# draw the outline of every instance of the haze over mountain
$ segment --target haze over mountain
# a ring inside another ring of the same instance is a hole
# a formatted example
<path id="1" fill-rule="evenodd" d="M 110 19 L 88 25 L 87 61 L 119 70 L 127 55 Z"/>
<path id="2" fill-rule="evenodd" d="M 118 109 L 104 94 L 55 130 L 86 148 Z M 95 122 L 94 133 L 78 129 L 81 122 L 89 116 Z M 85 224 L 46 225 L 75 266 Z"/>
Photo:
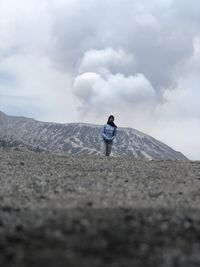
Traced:
<path id="1" fill-rule="evenodd" d="M 100 150 L 101 146 L 101 133 L 102 125 L 98 125 L 83 123 L 68 123 L 64 124 L 51 122 L 43 122 L 28 118 L 23 117 L 9 116 L 2 112 L 0 112 L 0 147 L 16 149 L 26 149 L 36 151 L 41 151 L 45 150 L 53 152 L 63 152 L 76 155 L 89 154 L 97 155 L 102 153 Z M 186 160 L 187 158 L 181 153 L 174 150 L 165 144 L 135 129 L 127 128 L 119 128 L 117 137 L 113 146 L 112 155 L 115 156 L 133 156 L 134 158 L 159 159 L 163 159 Z"/>
<path id="2" fill-rule="evenodd" d="M 26 116 L 42 121 L 53 121 L 58 123 L 73 122 L 79 122 L 102 124 L 109 113 L 115 114 L 116 122 L 121 126 L 135 128 L 151 135 L 183 153 L 192 160 L 200 160 L 200 125 L 199 121 L 200 113 L 199 99 L 200 95 L 200 29 L 199 25 L 200 11 L 200 2 L 195 0 L 188 1 L 174 0 L 117 0 L 86 1 L 78 0 L 47 0 L 39 1 L 33 0 L 25 1 L 1 0 L 0 11 L 0 109 L 8 114 Z"/>

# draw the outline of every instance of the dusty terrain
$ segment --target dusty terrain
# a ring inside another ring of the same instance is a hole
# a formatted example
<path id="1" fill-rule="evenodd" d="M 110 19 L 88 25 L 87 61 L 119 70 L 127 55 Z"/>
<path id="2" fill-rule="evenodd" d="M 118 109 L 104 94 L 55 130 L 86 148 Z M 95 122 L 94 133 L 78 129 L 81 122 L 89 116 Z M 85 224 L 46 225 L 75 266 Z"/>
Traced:
<path id="1" fill-rule="evenodd" d="M 116 267 L 120 266 L 153 267 L 160 266 L 165 267 L 172 266 L 181 267 L 200 266 L 200 212 L 199 208 L 200 192 L 200 161 L 158 161 L 136 160 L 130 157 L 119 158 L 96 156 L 62 156 L 44 153 L 7 151 L 0 151 L 0 267 L 30 267 L 35 266 L 40 267 L 87 266 L 91 267 L 102 266 Z"/>

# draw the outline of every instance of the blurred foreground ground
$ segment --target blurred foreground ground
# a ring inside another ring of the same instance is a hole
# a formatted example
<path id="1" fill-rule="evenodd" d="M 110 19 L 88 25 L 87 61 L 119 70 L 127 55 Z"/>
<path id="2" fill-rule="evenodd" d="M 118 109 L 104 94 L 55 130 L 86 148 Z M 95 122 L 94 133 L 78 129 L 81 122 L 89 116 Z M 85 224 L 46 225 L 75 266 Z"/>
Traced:
<path id="1" fill-rule="evenodd" d="M 28 267 L 37 266 L 41 267 L 86 266 L 90 267 L 103 266 L 115 267 L 122 266 L 153 267 L 160 266 L 165 267 L 172 266 L 181 267 L 200 266 L 200 212 L 199 208 L 200 198 L 200 161 L 154 161 L 138 160 L 128 157 L 119 158 L 95 156 L 61 156 L 49 154 L 25 152 L 0 151 L 0 267 Z"/>

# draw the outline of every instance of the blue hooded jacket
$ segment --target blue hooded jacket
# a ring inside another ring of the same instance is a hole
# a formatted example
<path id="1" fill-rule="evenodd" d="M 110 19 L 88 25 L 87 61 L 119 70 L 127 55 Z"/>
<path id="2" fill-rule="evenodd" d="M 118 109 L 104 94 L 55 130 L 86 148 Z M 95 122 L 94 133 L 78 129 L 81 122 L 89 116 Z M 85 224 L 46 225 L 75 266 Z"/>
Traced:
<path id="1" fill-rule="evenodd" d="M 108 124 L 105 124 L 103 127 L 102 133 L 102 137 L 104 142 L 109 141 L 113 141 L 115 138 L 117 134 L 117 128 L 112 126 Z"/>

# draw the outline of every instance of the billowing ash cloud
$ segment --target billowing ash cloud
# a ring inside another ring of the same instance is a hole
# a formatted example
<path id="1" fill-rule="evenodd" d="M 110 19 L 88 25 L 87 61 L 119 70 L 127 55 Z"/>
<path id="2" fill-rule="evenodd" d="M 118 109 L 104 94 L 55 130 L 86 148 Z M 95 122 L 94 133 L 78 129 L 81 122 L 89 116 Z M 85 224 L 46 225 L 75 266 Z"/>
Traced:
<path id="1" fill-rule="evenodd" d="M 116 106 L 121 107 L 122 104 L 130 105 L 151 104 L 155 104 L 156 96 L 155 90 L 143 74 L 137 73 L 133 75 L 125 76 L 127 66 L 129 70 L 134 68 L 135 64 L 133 56 L 126 53 L 122 50 L 116 50 L 110 48 L 102 50 L 93 50 L 86 52 L 81 61 L 80 62 L 78 71 L 79 75 L 75 78 L 73 86 L 73 91 L 80 100 L 82 102 L 83 108 L 89 112 L 99 112 L 103 105 L 106 111 Z"/>
<path id="2" fill-rule="evenodd" d="M 67 5 L 63 5 L 58 17 L 54 24 L 54 32 L 58 41 L 56 48 L 56 52 L 55 58 L 58 64 L 64 68 L 73 70 L 85 53 L 90 53 L 94 50 L 104 51 L 108 46 L 115 50 L 122 49 L 126 53 L 134 57 L 137 64 L 134 68 L 128 68 L 122 72 L 126 75 L 134 74 L 134 72 L 143 73 L 157 90 L 167 87 L 173 87 L 176 82 L 177 75 L 180 75 L 180 69 L 185 62 L 192 56 L 193 50 L 193 39 L 199 31 L 196 16 L 193 17 L 192 5 L 196 6 L 196 2 L 191 1 L 191 6 L 187 7 L 178 1 L 148 1 L 124 1 L 120 0 L 116 1 L 88 1 L 87 3 L 80 1 L 78 5 L 74 5 L 69 12 Z M 115 71 L 121 72 L 116 66 Z M 191 14 L 187 10 L 191 8 Z"/>
<path id="3" fill-rule="evenodd" d="M 199 144 L 200 126 L 198 119 L 200 111 L 198 103 L 200 79 L 200 32 L 199 28 L 200 4 L 195 0 L 188 1 L 178 0 L 108 0 L 90 0 L 86 1 L 78 0 L 28 0 L 0 0 L 0 108 L 7 113 L 25 115 L 49 121 L 53 120 L 65 122 L 82 121 L 102 124 L 109 114 L 115 113 L 118 125 L 134 127 L 153 135 L 189 156 L 200 159 L 200 154 L 196 152 L 188 142 L 190 135 L 189 129 L 196 133 L 196 138 L 192 138 L 193 144 Z M 196 150 L 200 152 L 200 147 L 196 145 Z"/>
<path id="4" fill-rule="evenodd" d="M 93 50 L 87 51 L 85 52 L 83 57 L 80 61 L 78 69 L 79 73 L 87 72 L 91 72 L 92 71 L 97 73 L 101 72 L 102 69 L 106 69 L 113 73 L 127 73 L 132 72 L 133 74 L 135 67 L 136 69 L 136 63 L 133 54 L 124 52 L 122 49 L 104 48 L 106 49 L 98 50 Z"/>
<path id="5" fill-rule="evenodd" d="M 106 73 L 102 75 L 90 72 L 88 72 L 78 76 L 75 80 L 74 85 L 74 89 L 76 96 L 85 104 L 90 104 L 89 110 L 102 108 L 102 104 L 107 104 L 109 108 L 113 103 L 119 105 L 122 101 L 127 103 L 127 105 L 138 105 L 145 102 L 148 104 L 152 102 L 153 103 L 155 99 L 155 92 L 149 81 L 145 78 L 143 74 L 138 74 L 134 76 L 130 76 L 126 77 L 122 74 L 118 74 L 114 75 L 109 73 Z"/>
<path id="6" fill-rule="evenodd" d="M 134 58 L 131 54 L 125 53 L 122 49 L 116 50 L 110 48 L 102 50 L 95 50 L 87 51 L 80 62 L 78 70 L 79 74 L 74 80 L 73 89 L 74 93 L 81 101 L 84 108 L 89 111 L 97 112 L 101 109 L 105 110 L 116 107 L 122 107 L 122 105 L 139 105 L 142 103 L 154 103 L 156 98 L 156 94 L 154 89 L 150 83 L 143 74 L 139 73 L 133 75 L 125 76 L 126 70 L 128 68 L 133 70 L 135 66 Z"/>

